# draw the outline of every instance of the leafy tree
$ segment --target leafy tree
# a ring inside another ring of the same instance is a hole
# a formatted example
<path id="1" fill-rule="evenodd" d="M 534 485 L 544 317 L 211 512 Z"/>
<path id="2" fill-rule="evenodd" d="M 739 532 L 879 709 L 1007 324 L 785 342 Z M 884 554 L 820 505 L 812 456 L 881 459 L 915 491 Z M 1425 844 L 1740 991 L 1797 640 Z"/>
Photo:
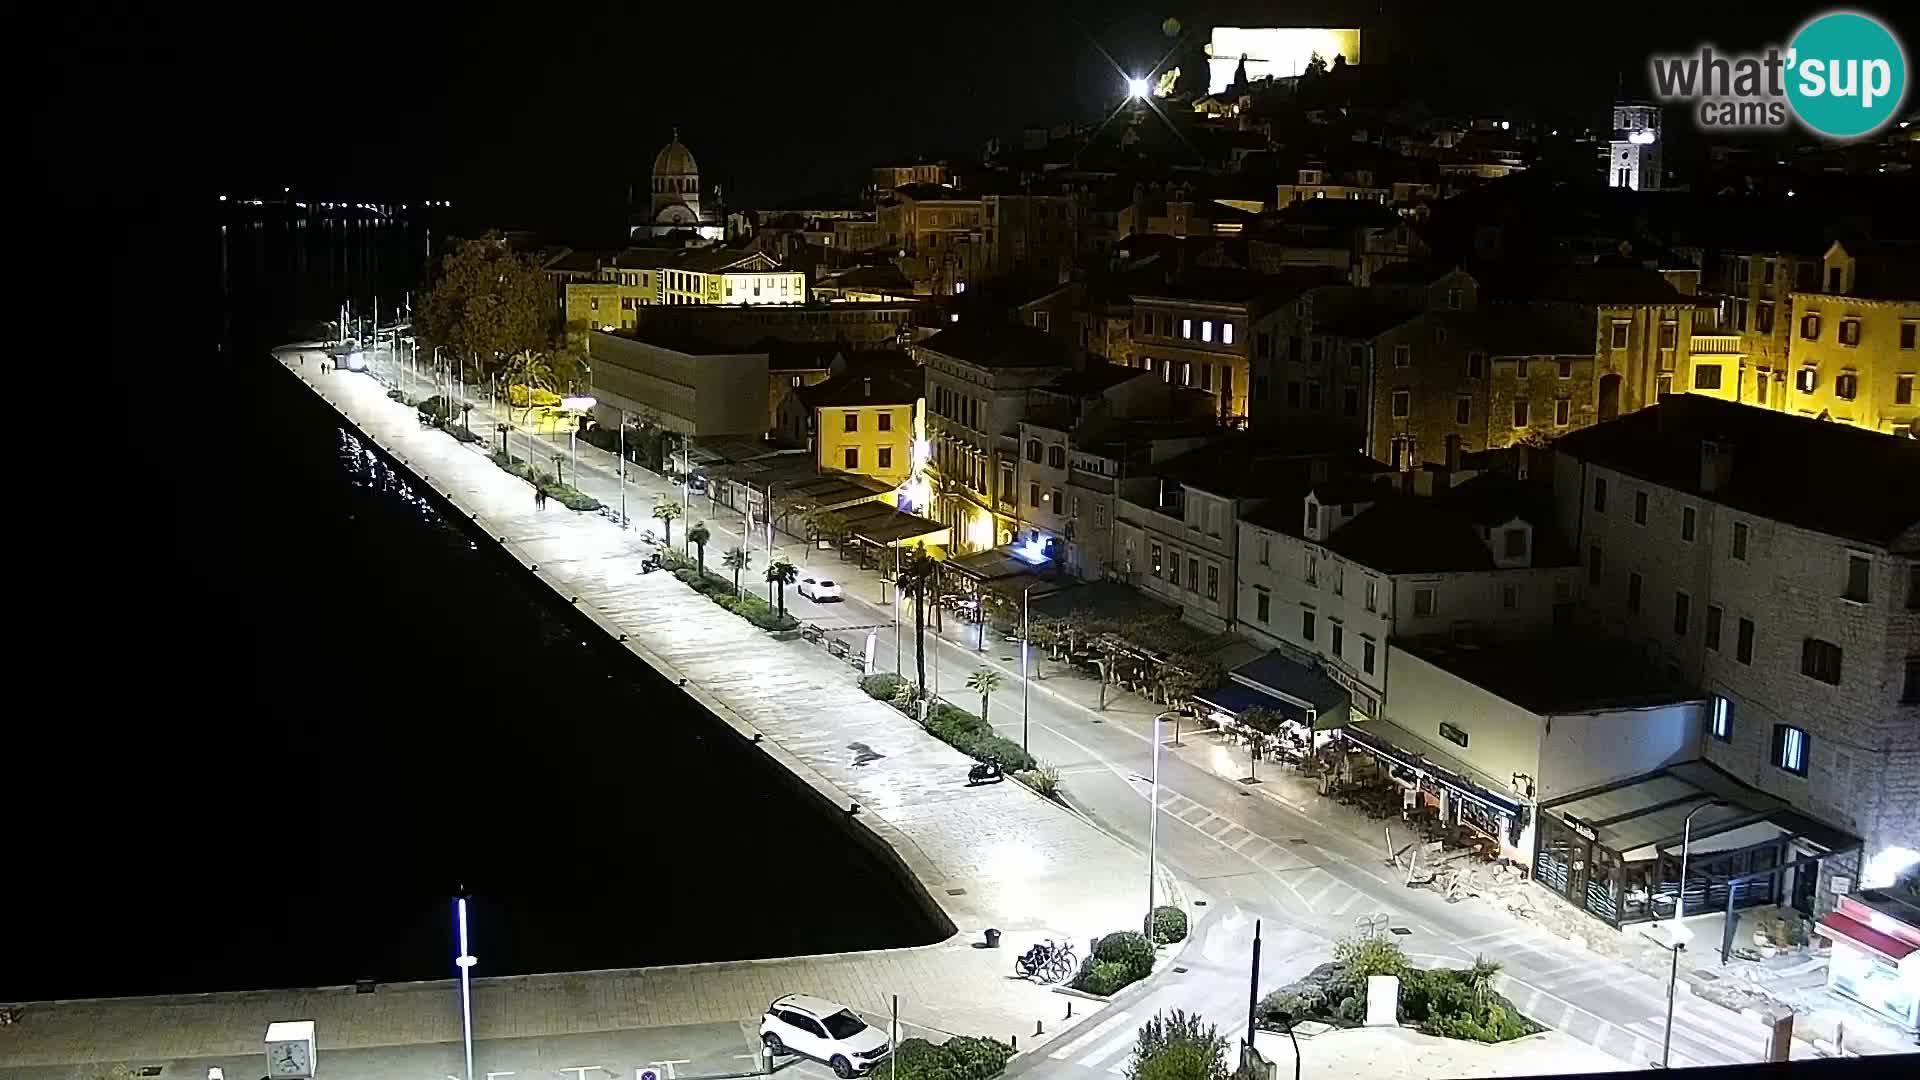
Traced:
<path id="1" fill-rule="evenodd" d="M 847 522 L 843 515 L 829 509 L 814 509 L 807 513 L 804 520 L 816 537 L 828 537 L 837 543 L 843 538 L 847 529 Z"/>
<path id="2" fill-rule="evenodd" d="M 697 563 L 701 576 L 704 577 L 704 550 L 711 538 L 710 530 L 702 520 L 686 531 L 686 540 L 696 547 Z"/>
<path id="3" fill-rule="evenodd" d="M 1127 1070 L 1128 1080 L 1223 1080 L 1229 1074 L 1225 1062 L 1226 1041 L 1214 1025 L 1205 1023 L 1201 1017 L 1177 1009 L 1158 1013 L 1140 1027 L 1133 1056 Z"/>
<path id="4" fill-rule="evenodd" d="M 898 583 L 911 589 L 915 598 L 915 649 L 918 686 L 923 688 L 927 685 L 924 643 L 926 620 L 926 594 L 938 571 L 938 563 L 927 552 L 924 543 L 920 543 L 906 556 L 901 559 Z"/>
<path id="5" fill-rule="evenodd" d="M 739 581 L 741 572 L 751 567 L 752 561 L 752 553 L 738 545 L 727 551 L 723 557 L 723 565 L 733 570 L 734 588 L 736 596 L 740 591 Z"/>
<path id="6" fill-rule="evenodd" d="M 980 715 L 984 719 L 988 717 L 990 695 L 1001 686 L 1003 679 L 999 673 L 986 667 L 980 667 L 967 678 L 966 686 L 980 695 L 982 703 Z"/>
<path id="7" fill-rule="evenodd" d="M 554 366 L 546 354 L 532 350 L 524 350 L 510 357 L 506 363 L 504 374 L 508 384 L 508 402 L 510 409 L 513 404 L 513 386 L 522 386 L 525 391 L 525 410 L 522 417 L 522 426 L 526 425 L 536 404 L 537 392 L 552 394 L 557 383 Z"/>
<path id="8" fill-rule="evenodd" d="M 657 496 L 651 516 L 662 521 L 664 528 L 664 544 L 671 547 L 671 531 L 672 521 L 682 515 L 683 509 L 679 503 L 671 500 L 666 495 Z"/>
<path id="9" fill-rule="evenodd" d="M 795 582 L 800 574 L 798 568 L 788 560 L 781 558 L 774 561 L 766 570 L 765 575 L 767 580 L 777 587 L 777 608 L 780 615 L 784 616 L 784 593 L 785 587 Z"/>
<path id="10" fill-rule="evenodd" d="M 489 232 L 478 239 L 463 242 L 447 254 L 415 313 L 414 326 L 423 349 L 441 346 L 469 359 L 483 372 L 497 371 L 503 359 L 521 351 L 542 349 L 547 343 L 549 290 L 544 275 L 532 262 L 514 253 L 497 232 Z"/>

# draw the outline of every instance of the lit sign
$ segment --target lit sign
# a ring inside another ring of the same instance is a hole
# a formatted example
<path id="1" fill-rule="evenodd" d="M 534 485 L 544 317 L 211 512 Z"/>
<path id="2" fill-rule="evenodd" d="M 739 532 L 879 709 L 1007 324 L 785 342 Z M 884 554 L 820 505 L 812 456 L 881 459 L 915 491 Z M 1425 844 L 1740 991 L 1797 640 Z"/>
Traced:
<path id="1" fill-rule="evenodd" d="M 1571 816 L 1562 815 L 1562 820 L 1568 829 L 1590 841 L 1597 841 L 1597 832 L 1591 827 Z"/>
<path id="2" fill-rule="evenodd" d="M 1648 145 L 1654 143 L 1657 137 L 1655 132 L 1648 130 L 1631 132 L 1628 141 L 1633 144 L 1642 145 Z"/>
<path id="3" fill-rule="evenodd" d="M 1012 553 L 1017 557 L 1034 564 L 1045 562 L 1048 558 L 1047 549 L 1048 541 L 1037 531 L 1029 534 L 1026 540 L 1013 546 Z"/>
<path id="4" fill-rule="evenodd" d="M 1351 64 L 1361 59 L 1360 29 L 1214 27 L 1208 51 L 1209 93 L 1220 94 L 1232 83 L 1243 58 L 1248 80 L 1256 80 L 1268 77 L 1283 78 L 1297 76 L 1305 71 L 1316 54 L 1330 67 L 1337 55 Z"/>

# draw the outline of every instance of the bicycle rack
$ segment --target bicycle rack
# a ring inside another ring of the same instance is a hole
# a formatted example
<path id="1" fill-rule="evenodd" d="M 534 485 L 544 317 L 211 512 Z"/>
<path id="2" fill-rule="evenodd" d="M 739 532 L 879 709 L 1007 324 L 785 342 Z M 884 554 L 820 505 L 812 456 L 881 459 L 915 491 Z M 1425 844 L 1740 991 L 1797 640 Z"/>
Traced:
<path id="1" fill-rule="evenodd" d="M 1381 935 L 1391 921 L 1389 915 L 1385 913 L 1375 913 L 1359 916 L 1355 923 L 1356 930 L 1362 939 L 1372 939 Z"/>

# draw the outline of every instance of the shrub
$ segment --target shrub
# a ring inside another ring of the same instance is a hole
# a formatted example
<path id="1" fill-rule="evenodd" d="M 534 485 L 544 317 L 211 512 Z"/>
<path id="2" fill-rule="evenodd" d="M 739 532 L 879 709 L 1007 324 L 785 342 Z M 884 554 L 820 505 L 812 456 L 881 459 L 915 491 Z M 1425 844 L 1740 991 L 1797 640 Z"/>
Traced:
<path id="1" fill-rule="evenodd" d="M 1357 1025 L 1364 1022 L 1365 1016 L 1364 989 L 1360 994 L 1349 994 L 1343 997 L 1334 1011 L 1335 1018 L 1350 1025 Z"/>
<path id="2" fill-rule="evenodd" d="M 1134 980 L 1145 978 L 1151 971 L 1155 956 L 1153 947 L 1142 934 L 1131 931 L 1109 933 L 1097 942 L 1093 955 L 1096 960 L 1116 962 L 1126 965 Z"/>
<path id="3" fill-rule="evenodd" d="M 402 390 L 396 387 L 388 390 L 386 395 L 389 399 L 406 403 L 406 397 Z"/>
<path id="4" fill-rule="evenodd" d="M 891 1078 L 896 1075 L 902 1080 L 986 1080 L 1002 1071 L 1014 1052 L 1011 1045 L 987 1038 L 958 1036 L 943 1044 L 935 1045 L 922 1038 L 903 1039 L 890 1057 L 873 1075 Z"/>
<path id="5" fill-rule="evenodd" d="M 1403 975 L 1409 968 L 1403 951 L 1397 943 L 1383 938 L 1364 938 L 1348 937 L 1335 942 L 1334 962 L 1354 978 L 1362 981 L 1372 975 Z"/>
<path id="6" fill-rule="evenodd" d="M 1188 920 L 1185 912 L 1176 907 L 1163 905 L 1153 908 L 1150 927 L 1154 944 L 1165 944 L 1184 940 L 1188 933 Z"/>
<path id="7" fill-rule="evenodd" d="M 1049 798 L 1058 798 L 1059 774 L 1057 769 L 1048 765 L 1036 763 L 1035 768 L 1015 772 L 1015 778 L 1038 793 Z"/>
<path id="8" fill-rule="evenodd" d="M 860 680 L 861 689 L 870 697 L 878 700 L 891 701 L 906 682 L 902 676 L 892 673 L 880 673 L 866 676 Z"/>
<path id="9" fill-rule="evenodd" d="M 1426 1034 L 1452 1038 L 1467 1039 L 1484 1043 L 1502 1042 L 1532 1034 L 1542 1030 L 1509 1007 L 1498 1003 L 1489 1003 L 1485 1007 L 1464 1012 L 1433 1016 L 1419 1027 Z"/>
<path id="10" fill-rule="evenodd" d="M 1214 1025 L 1205 1024 L 1199 1016 L 1176 1009 L 1165 1013 L 1157 1013 L 1139 1029 L 1129 1072 L 1131 1080 L 1223 1080 L 1227 1071 L 1224 1062 L 1226 1043 Z"/>
<path id="11" fill-rule="evenodd" d="M 1101 996 L 1110 996 L 1131 983 L 1135 980 L 1126 964 L 1089 958 L 1084 962 L 1070 985 L 1077 990 Z"/>
<path id="12" fill-rule="evenodd" d="M 542 485 L 548 496 L 560 502 L 570 510 L 583 511 L 597 511 L 604 505 L 597 499 L 585 494 L 570 486 L 556 481 Z"/>

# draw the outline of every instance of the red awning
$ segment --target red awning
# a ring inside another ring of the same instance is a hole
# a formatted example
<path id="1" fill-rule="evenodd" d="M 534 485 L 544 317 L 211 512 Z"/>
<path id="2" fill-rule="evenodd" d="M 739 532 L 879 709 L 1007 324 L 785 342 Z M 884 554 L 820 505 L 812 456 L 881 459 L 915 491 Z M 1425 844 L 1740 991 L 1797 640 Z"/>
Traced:
<path id="1" fill-rule="evenodd" d="M 1816 923 L 1816 931 L 1829 937 L 1840 938 L 1898 964 L 1909 955 L 1920 950 L 1920 946 L 1879 931 L 1866 924 L 1836 912 L 1824 916 Z"/>

